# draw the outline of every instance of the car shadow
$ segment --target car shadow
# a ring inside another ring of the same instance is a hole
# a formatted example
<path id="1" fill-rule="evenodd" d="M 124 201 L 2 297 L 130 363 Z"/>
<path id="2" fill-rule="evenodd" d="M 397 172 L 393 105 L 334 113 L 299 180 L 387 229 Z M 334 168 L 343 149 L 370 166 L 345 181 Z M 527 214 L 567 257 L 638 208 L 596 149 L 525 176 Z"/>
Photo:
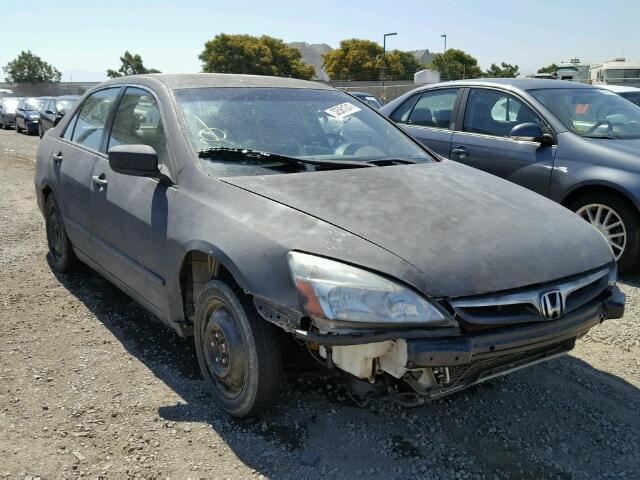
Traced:
<path id="1" fill-rule="evenodd" d="M 342 386 L 339 375 L 324 368 L 294 344 L 287 346 L 281 400 L 274 409 L 258 419 L 236 420 L 223 413 L 204 389 L 191 339 L 180 338 L 121 291 L 93 272 L 86 270 L 75 275 L 55 274 L 61 284 L 87 307 L 127 350 L 182 398 L 182 402 L 160 407 L 157 414 L 167 422 L 203 422 L 211 426 L 245 465 L 266 476 L 277 478 L 323 478 L 328 475 L 340 478 L 364 475 L 370 478 L 448 477 L 458 472 L 507 478 L 596 478 L 605 473 L 613 474 L 617 465 L 637 472 L 640 462 L 635 451 L 626 451 L 624 444 L 636 445 L 633 435 L 640 430 L 640 390 L 618 377 L 596 369 L 576 357 L 568 356 L 472 388 L 464 392 L 416 409 L 404 409 L 387 400 L 373 400 L 365 409 L 355 406 Z M 595 431 L 606 439 L 593 438 L 593 427 L 585 429 L 585 422 L 602 421 L 602 429 Z M 585 455 L 584 451 L 593 451 L 593 441 L 598 441 L 598 455 Z M 610 438 L 611 425 L 629 426 L 615 431 L 615 438 Z"/>

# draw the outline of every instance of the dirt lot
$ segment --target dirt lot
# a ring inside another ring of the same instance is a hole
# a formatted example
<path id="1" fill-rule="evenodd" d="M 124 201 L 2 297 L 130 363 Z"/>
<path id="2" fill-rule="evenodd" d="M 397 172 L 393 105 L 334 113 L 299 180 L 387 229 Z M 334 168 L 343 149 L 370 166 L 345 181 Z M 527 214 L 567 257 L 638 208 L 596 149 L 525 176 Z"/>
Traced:
<path id="1" fill-rule="evenodd" d="M 203 391 L 191 341 L 174 336 L 117 289 L 90 271 L 70 276 L 54 274 L 47 263 L 43 220 L 36 206 L 32 179 L 37 138 L 0 130 L 0 476 L 90 477 L 341 478 L 638 478 L 640 467 L 640 280 L 626 277 L 621 281 L 629 300 L 625 318 L 600 325 L 581 341 L 572 355 L 513 374 L 421 408 L 406 410 L 380 399 L 363 410 L 350 405 L 334 376 L 297 354 L 288 359 L 281 401 L 276 410 L 258 420 L 240 422 L 224 416 Z"/>

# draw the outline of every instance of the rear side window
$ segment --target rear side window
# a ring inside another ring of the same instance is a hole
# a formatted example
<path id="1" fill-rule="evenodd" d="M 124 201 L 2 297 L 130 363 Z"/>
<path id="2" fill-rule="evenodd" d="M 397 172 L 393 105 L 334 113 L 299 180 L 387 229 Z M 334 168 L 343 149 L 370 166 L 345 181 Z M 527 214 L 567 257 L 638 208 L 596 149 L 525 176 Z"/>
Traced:
<path id="1" fill-rule="evenodd" d="M 449 129 L 454 108 L 458 93 L 458 89 L 440 89 L 431 91 L 424 92 L 412 111 L 409 118 L 408 124 L 428 127 Z"/>
<path id="2" fill-rule="evenodd" d="M 507 137 L 514 126 L 524 123 L 536 123 L 543 128 L 543 123 L 535 112 L 514 96 L 499 91 L 484 89 L 472 89 L 468 98 L 463 126 L 463 131 L 503 137 Z"/>
<path id="3" fill-rule="evenodd" d="M 68 131 L 72 126 L 71 141 L 87 147 L 93 150 L 99 151 L 101 145 L 106 122 L 112 109 L 119 92 L 121 88 L 113 88 L 98 91 L 86 98 L 81 108 L 71 121 L 65 132 L 64 138 L 68 138 Z"/>
<path id="4" fill-rule="evenodd" d="M 166 163 L 167 157 L 166 139 L 157 102 L 151 93 L 140 88 L 128 87 L 119 103 L 109 140 L 108 148 L 120 145 L 144 144 L 153 147 L 157 154 L 160 163 Z"/>
<path id="5" fill-rule="evenodd" d="M 397 108 L 391 116 L 391 118 L 394 122 L 401 123 L 408 123 L 409 114 L 420 97 L 419 93 L 417 95 L 414 95 L 408 99 Z"/>

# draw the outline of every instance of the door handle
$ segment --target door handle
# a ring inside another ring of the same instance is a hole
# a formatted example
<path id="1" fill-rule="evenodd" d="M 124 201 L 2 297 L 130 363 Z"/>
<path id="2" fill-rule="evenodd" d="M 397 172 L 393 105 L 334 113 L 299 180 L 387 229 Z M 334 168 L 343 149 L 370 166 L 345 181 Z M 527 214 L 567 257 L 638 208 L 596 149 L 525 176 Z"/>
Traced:
<path id="1" fill-rule="evenodd" d="M 105 175 L 103 172 L 100 176 L 96 175 L 92 176 L 92 182 L 96 185 L 100 187 L 100 189 L 105 188 L 108 182 L 105 177 Z"/>
<path id="2" fill-rule="evenodd" d="M 464 159 L 468 154 L 468 149 L 465 147 L 458 147 L 451 150 L 451 154 L 456 155 L 461 159 Z"/>
<path id="3" fill-rule="evenodd" d="M 58 152 L 57 154 L 53 154 L 52 157 L 54 164 L 54 165 L 58 166 L 62 163 L 62 159 L 63 157 L 62 152 Z"/>

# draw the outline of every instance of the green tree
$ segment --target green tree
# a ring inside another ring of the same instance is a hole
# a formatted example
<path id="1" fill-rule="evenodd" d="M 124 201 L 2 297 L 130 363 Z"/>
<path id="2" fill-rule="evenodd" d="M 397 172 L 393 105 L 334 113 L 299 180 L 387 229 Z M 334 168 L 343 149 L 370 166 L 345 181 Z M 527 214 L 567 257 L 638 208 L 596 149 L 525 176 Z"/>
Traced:
<path id="1" fill-rule="evenodd" d="M 454 80 L 468 78 L 477 78 L 482 76 L 482 71 L 478 65 L 477 59 L 463 51 L 458 49 L 448 49 L 446 52 L 436 55 L 432 62 L 426 67 L 440 72 L 442 80 Z"/>
<path id="2" fill-rule="evenodd" d="M 302 62 L 302 55 L 299 50 L 286 45 L 282 40 L 268 36 L 257 37 L 248 35 L 241 35 L 219 34 L 211 40 L 205 43 L 204 51 L 198 57 L 203 63 L 202 72 L 230 73 L 264 75 L 310 79 L 315 76 L 315 67 Z"/>
<path id="3" fill-rule="evenodd" d="M 382 76 L 389 79 L 412 79 L 414 73 L 423 67 L 411 53 L 396 50 L 383 54 L 383 48 L 373 41 L 361 39 L 348 39 L 340 42 L 340 47 L 325 54 L 323 60 L 323 67 L 331 79 L 364 80 L 378 80 Z"/>
<path id="4" fill-rule="evenodd" d="M 513 65 L 502 62 L 500 67 L 494 63 L 490 65 L 492 66 L 485 72 L 486 77 L 497 78 L 513 78 L 517 77 L 519 73 L 519 69 L 518 65 Z"/>
<path id="5" fill-rule="evenodd" d="M 546 73 L 555 74 L 558 68 L 559 68 L 557 64 L 553 63 L 545 67 L 541 67 L 541 68 L 537 70 L 537 73 Z"/>
<path id="6" fill-rule="evenodd" d="M 122 65 L 118 70 L 108 69 L 107 72 L 107 76 L 111 78 L 138 74 L 161 73 L 160 71 L 152 68 L 148 69 L 144 66 L 142 58 L 139 54 L 132 54 L 128 51 L 125 51 L 124 54 L 120 59 Z"/>
<path id="7" fill-rule="evenodd" d="M 38 82 L 59 82 L 61 78 L 61 74 L 56 68 L 28 50 L 29 51 L 22 51 L 14 60 L 9 62 L 3 68 L 7 82 L 11 83 Z"/>

